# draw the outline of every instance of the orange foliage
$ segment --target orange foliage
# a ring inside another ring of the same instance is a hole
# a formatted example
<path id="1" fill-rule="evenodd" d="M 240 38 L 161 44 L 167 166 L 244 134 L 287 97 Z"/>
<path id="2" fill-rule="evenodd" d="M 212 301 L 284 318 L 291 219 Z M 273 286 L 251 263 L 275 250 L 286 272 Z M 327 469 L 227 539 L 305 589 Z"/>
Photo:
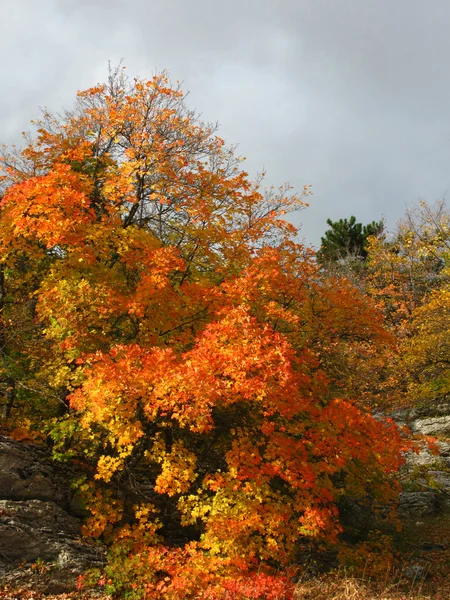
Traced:
<path id="1" fill-rule="evenodd" d="M 86 532 L 112 541 L 110 580 L 114 588 L 150 598 L 175 598 L 220 590 L 231 597 L 276 597 L 286 582 L 273 579 L 273 567 L 292 564 L 300 541 L 310 537 L 334 543 L 340 532 L 338 501 L 344 495 L 388 503 L 395 501 L 396 489 L 392 474 L 402 462 L 402 440 L 394 424 L 378 421 L 351 401 L 350 374 L 361 346 L 375 354 L 391 342 L 373 306 L 344 280 L 323 280 L 307 250 L 295 242 L 295 228 L 279 217 L 305 203 L 286 187 L 266 193 L 243 172 L 234 153 L 185 107 L 182 90 L 171 87 L 164 73 L 148 81 L 129 81 L 120 73 L 112 73 L 108 84 L 79 94 L 77 108 L 62 122 L 46 114 L 35 139 L 17 156 L 6 157 L 0 233 L 0 249 L 11 291 L 31 267 L 37 275 L 26 291 L 34 298 L 32 352 L 26 384 L 39 391 L 39 402 L 25 404 L 26 396 L 17 396 L 15 408 L 48 420 L 57 455 L 78 456 L 92 468 L 92 478 L 79 484 L 91 513 Z"/>

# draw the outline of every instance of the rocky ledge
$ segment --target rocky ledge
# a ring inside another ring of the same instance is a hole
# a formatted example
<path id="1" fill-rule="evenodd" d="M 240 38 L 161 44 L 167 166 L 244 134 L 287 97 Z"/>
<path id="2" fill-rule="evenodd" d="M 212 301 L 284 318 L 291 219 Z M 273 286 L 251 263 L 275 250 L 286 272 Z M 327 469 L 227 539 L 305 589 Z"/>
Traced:
<path id="1" fill-rule="evenodd" d="M 77 577 L 88 568 L 100 566 L 104 563 L 104 552 L 100 545 L 90 544 L 81 539 L 81 519 L 83 511 L 71 487 L 71 482 L 76 475 L 72 467 L 57 464 L 51 460 L 48 450 L 43 446 L 24 444 L 0 435 L 0 585 L 31 583 L 45 593 L 60 593 L 74 589 Z"/>

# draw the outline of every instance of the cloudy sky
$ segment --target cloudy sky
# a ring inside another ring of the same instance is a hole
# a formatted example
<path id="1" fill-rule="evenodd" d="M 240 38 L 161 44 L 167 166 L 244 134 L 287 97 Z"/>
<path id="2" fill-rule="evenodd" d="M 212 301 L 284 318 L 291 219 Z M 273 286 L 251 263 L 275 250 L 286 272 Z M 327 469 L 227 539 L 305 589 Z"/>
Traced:
<path id="1" fill-rule="evenodd" d="M 0 0 L 0 53 L 2 57 L 0 141 L 15 142 L 42 105 L 54 110 L 71 106 L 76 90 L 89 87 L 106 79 L 108 60 L 117 63 L 123 58 L 129 74 L 145 78 L 164 67 L 190 91 L 189 105 L 202 113 L 204 120 L 220 122 L 220 135 L 230 142 L 239 144 L 239 153 L 247 157 L 247 167 L 252 174 L 265 167 L 270 184 L 288 181 L 300 190 L 306 182 L 312 185 L 311 207 L 294 217 L 308 243 L 317 245 L 326 227 L 326 219 L 354 216 L 364 223 L 384 216 L 392 229 L 407 205 L 423 197 L 433 202 L 450 189 L 450 6 L 449 0 L 228 0 L 224 2 L 203 0 Z"/>

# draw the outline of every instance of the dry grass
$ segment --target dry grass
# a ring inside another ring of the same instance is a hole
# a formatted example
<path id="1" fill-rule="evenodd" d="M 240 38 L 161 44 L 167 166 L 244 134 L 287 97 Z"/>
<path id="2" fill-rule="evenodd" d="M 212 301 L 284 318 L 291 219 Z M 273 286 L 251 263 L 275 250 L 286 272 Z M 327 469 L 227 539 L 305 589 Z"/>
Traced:
<path id="1" fill-rule="evenodd" d="M 409 581 L 404 578 L 387 575 L 384 581 L 374 581 L 353 577 L 341 573 L 326 575 L 314 579 L 298 583 L 294 595 L 294 600 L 450 600 L 450 580 L 442 579 L 438 590 L 434 585 L 432 591 L 425 581 Z M 113 600 L 110 596 L 99 590 L 93 591 L 83 591 L 61 594 L 49 594 L 23 588 L 2 588 L 0 592 L 0 600 Z M 231 597 L 227 595 L 225 600 L 238 600 Z M 202 600 L 200 595 L 197 600 Z M 245 600 L 241 596 L 239 600 Z"/>
<path id="2" fill-rule="evenodd" d="M 324 577 L 319 579 L 298 584 L 294 596 L 295 600 L 449 600 L 450 589 L 443 595 L 433 595 L 423 594 L 419 588 L 408 592 L 400 591 L 397 586 L 387 586 L 382 590 L 367 582 L 353 578 Z M 46 595 L 31 590 L 0 590 L 0 599 L 5 600 L 111 600 L 110 596 L 96 592 L 76 592 L 68 594 Z M 231 600 L 228 595 L 226 600 Z"/>
<path id="3" fill-rule="evenodd" d="M 47 595 L 36 591 L 24 589 L 6 589 L 0 590 L 0 598 L 3 600 L 112 600 L 111 596 L 105 594 L 97 591 L 77 592 L 58 594 L 54 595 L 54 594 Z"/>
<path id="4" fill-rule="evenodd" d="M 423 594 L 420 584 L 408 592 L 402 591 L 398 584 L 375 584 L 351 577 L 326 577 L 315 580 L 301 583 L 296 587 L 295 600 L 431 600 L 432 596 Z"/>

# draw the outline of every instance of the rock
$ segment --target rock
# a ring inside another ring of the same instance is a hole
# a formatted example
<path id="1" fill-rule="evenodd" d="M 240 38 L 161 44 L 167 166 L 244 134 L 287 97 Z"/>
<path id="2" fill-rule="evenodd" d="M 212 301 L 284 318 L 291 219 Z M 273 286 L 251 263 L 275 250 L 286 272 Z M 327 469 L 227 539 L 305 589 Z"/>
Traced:
<path id="1" fill-rule="evenodd" d="M 440 437 L 450 437 L 450 415 L 446 415 L 424 418 L 418 418 L 413 421 L 411 428 L 414 433 L 425 435 Z"/>
<path id="2" fill-rule="evenodd" d="M 52 462 L 47 447 L 21 443 L 0 435 L 0 499 L 19 500 L 34 499 L 54 501 L 58 503 L 64 503 L 70 493 L 70 486 L 71 478 L 56 463 Z"/>
<path id="3" fill-rule="evenodd" d="M 410 428 L 413 433 L 418 433 L 423 435 L 427 435 L 446 438 L 450 438 L 450 403 L 446 402 L 442 402 L 437 404 L 429 404 L 425 406 L 417 408 L 400 410 L 390 415 L 392 419 L 400 425 L 405 425 Z"/>
<path id="4" fill-rule="evenodd" d="M 415 564 L 408 567 L 403 571 L 403 575 L 408 579 L 414 582 L 426 579 L 427 573 L 426 568 L 419 564 Z"/>
<path id="5" fill-rule="evenodd" d="M 60 593 L 74 589 L 77 576 L 89 568 L 102 566 L 104 562 L 104 553 L 101 547 L 80 540 L 80 521 L 63 510 L 53 502 L 37 500 L 14 501 L 2 500 L 0 504 L 0 580 L 3 584 L 13 581 L 21 581 L 26 573 L 27 565 L 39 565 L 42 571 L 41 581 L 32 583 L 47 593 Z"/>
<path id="6" fill-rule="evenodd" d="M 422 406 L 411 409 L 409 409 L 408 414 L 408 419 L 411 421 L 421 418 L 426 417 L 431 417 L 446 416 L 450 415 L 450 402 L 446 401 L 436 401 L 434 402 L 430 402 Z"/>
<path id="7" fill-rule="evenodd" d="M 450 402 L 440 402 L 438 403 L 430 403 L 421 407 L 401 409 L 387 415 L 392 419 L 400 426 L 405 426 L 411 429 L 415 433 L 421 433 L 425 435 L 439 435 L 442 433 L 443 437 L 450 437 Z M 379 417 L 386 416 L 380 413 Z"/>
<path id="8" fill-rule="evenodd" d="M 374 416 L 379 419 L 384 419 L 388 417 L 394 421 L 398 425 L 401 427 L 407 426 L 406 427 L 410 426 L 412 418 L 412 409 L 401 409 L 394 412 L 388 414 L 384 413 L 376 413 Z"/>
<path id="9" fill-rule="evenodd" d="M 450 465 L 450 442 L 440 441 L 438 441 L 437 444 L 439 448 L 440 456 L 440 457 L 448 460 L 449 462 L 449 467 Z"/>
<path id="10" fill-rule="evenodd" d="M 83 512 L 82 505 L 70 488 L 75 472 L 71 467 L 52 462 L 49 452 L 44 446 L 28 445 L 0 436 L 0 586 L 13 583 L 28 586 L 46 593 L 61 593 L 75 589 L 76 577 L 89 568 L 101 567 L 104 563 L 104 549 L 100 546 L 81 539 L 81 520 L 76 516 Z"/>
<path id="11" fill-rule="evenodd" d="M 441 460 L 441 456 L 431 453 L 429 449 L 426 446 L 421 448 L 420 452 L 416 453 L 411 451 L 406 454 L 406 462 L 405 466 L 407 470 L 411 470 L 417 467 L 431 466 L 438 464 Z"/>
<path id="12" fill-rule="evenodd" d="M 417 467 L 428 467 L 437 470 L 450 468 L 450 442 L 437 441 L 436 445 L 440 454 L 433 454 L 429 449 L 427 443 L 422 443 L 421 446 L 420 451 L 417 453 L 411 451 L 406 454 L 406 461 L 405 468 L 406 472 L 410 471 Z"/>
<path id="13" fill-rule="evenodd" d="M 431 476 L 433 481 L 441 492 L 447 495 L 450 495 L 450 473 L 446 471 L 433 470 L 429 470 L 427 475 Z"/>
<path id="14" fill-rule="evenodd" d="M 430 515 L 436 513 L 438 509 L 438 498 L 436 493 L 432 491 L 406 492 L 406 491 L 399 494 L 399 512 L 404 516 L 414 515 L 415 516 L 421 516 Z"/>
<path id="15" fill-rule="evenodd" d="M 5 564 L 11 564 L 24 562 L 33 562 L 39 559 L 46 561 L 56 561 L 67 540 L 75 539 L 79 534 L 79 524 L 77 520 L 69 515 L 51 501 L 46 502 L 38 500 L 14 501 L 0 500 L 0 568 Z"/>
<path id="16" fill-rule="evenodd" d="M 447 547 L 442 544 L 430 542 L 426 542 L 422 544 L 421 549 L 425 551 L 444 551 Z"/>

